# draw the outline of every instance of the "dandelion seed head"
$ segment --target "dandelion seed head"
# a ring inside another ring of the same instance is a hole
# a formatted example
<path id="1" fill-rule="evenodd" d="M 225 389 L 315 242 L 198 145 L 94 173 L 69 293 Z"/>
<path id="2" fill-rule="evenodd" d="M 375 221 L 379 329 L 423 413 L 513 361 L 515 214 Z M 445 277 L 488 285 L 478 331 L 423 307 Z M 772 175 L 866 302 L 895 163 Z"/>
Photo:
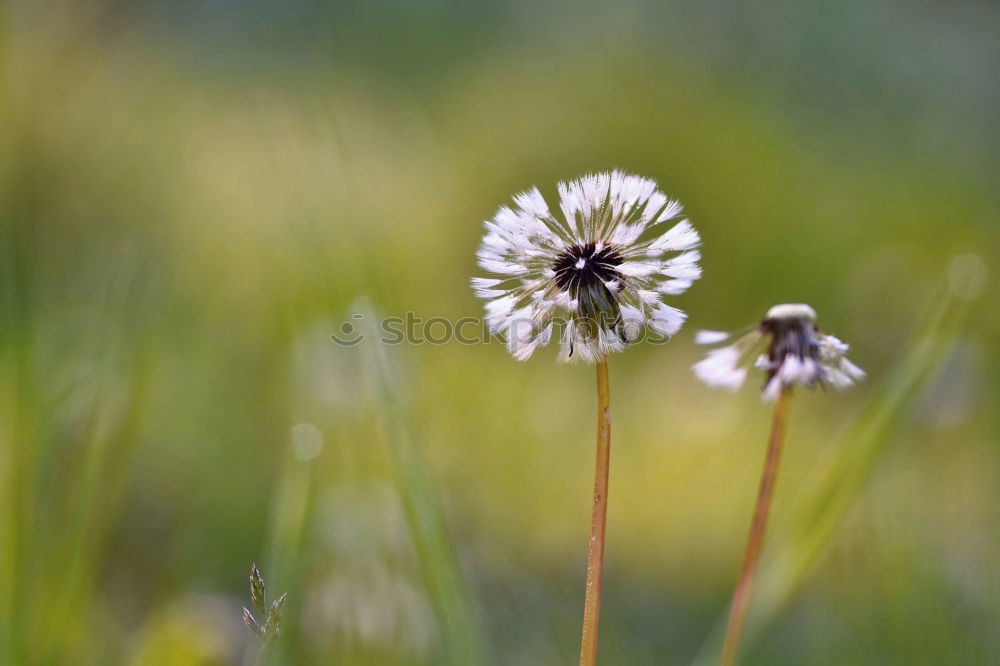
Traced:
<path id="1" fill-rule="evenodd" d="M 700 236 L 688 220 L 676 220 L 683 207 L 660 191 L 655 181 L 617 171 L 587 175 L 558 185 L 560 216 L 554 215 L 536 187 L 513 196 L 514 207 L 503 205 L 485 225 L 486 233 L 477 253 L 478 265 L 492 276 L 472 278 L 472 288 L 486 303 L 486 321 L 491 331 L 504 336 L 511 354 L 523 361 L 553 338 L 553 323 L 562 324 L 560 359 L 594 362 L 639 340 L 645 326 L 660 335 L 673 336 L 682 325 L 687 315 L 663 302 L 663 298 L 685 292 L 700 275 Z"/>
<path id="2" fill-rule="evenodd" d="M 810 388 L 832 386 L 839 389 L 847 388 L 865 377 L 865 373 L 847 358 L 848 345 L 832 335 L 823 333 L 816 324 L 816 312 L 811 306 L 804 304 L 780 304 L 770 308 L 762 321 L 750 332 L 728 345 L 709 352 L 706 357 L 693 366 L 696 376 L 707 385 L 736 390 L 744 383 L 749 365 L 765 372 L 762 394 L 765 400 L 774 400 L 784 388 L 798 385 Z M 695 338 L 699 344 L 714 344 L 728 341 L 729 334 L 716 331 L 700 331 Z"/>

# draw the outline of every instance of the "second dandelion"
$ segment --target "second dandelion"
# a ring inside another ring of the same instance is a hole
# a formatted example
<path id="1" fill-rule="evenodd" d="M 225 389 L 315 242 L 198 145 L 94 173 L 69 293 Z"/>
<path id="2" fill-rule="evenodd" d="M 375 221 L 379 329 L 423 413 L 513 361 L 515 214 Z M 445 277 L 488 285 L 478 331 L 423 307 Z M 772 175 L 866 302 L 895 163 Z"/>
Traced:
<path id="1" fill-rule="evenodd" d="M 558 185 L 562 218 L 554 216 L 536 187 L 514 196 L 515 207 L 502 206 L 486 225 L 487 231 L 477 255 L 479 266 L 494 277 L 472 279 L 475 293 L 486 300 L 486 321 L 491 331 L 505 337 L 510 352 L 520 361 L 531 356 L 537 347 L 547 344 L 560 326 L 561 360 L 579 360 L 597 364 L 597 454 L 580 657 L 580 666 L 593 666 L 596 662 L 605 537 L 610 450 L 610 408 L 607 355 L 640 340 L 648 331 L 667 339 L 679 330 L 685 319 L 683 311 L 663 303 L 664 296 L 683 293 L 700 275 L 700 236 L 687 220 L 679 219 L 681 205 L 660 192 L 655 181 L 618 172 L 590 175 Z"/>
<path id="2" fill-rule="evenodd" d="M 821 333 L 816 323 L 816 312 L 806 304 L 783 304 L 772 307 L 758 326 L 731 344 L 714 350 L 694 366 L 695 373 L 706 384 L 737 390 L 745 381 L 748 366 L 752 364 L 766 372 L 762 393 L 765 399 L 776 403 L 765 461 L 749 537 L 743 562 L 731 604 L 723 648 L 722 665 L 729 666 L 735 663 L 758 559 L 761 551 L 783 443 L 789 398 L 793 386 L 846 388 L 866 376 L 863 371 L 846 358 L 848 346 L 833 336 Z M 729 334 L 711 331 L 700 331 L 696 339 L 703 344 L 721 343 L 729 339 Z"/>

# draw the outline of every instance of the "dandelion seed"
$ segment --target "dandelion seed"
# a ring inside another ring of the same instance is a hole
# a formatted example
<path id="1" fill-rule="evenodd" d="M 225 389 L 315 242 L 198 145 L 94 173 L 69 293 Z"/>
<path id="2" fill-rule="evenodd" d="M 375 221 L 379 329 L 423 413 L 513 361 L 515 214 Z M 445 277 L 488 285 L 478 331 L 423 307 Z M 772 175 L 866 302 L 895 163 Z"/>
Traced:
<path id="1" fill-rule="evenodd" d="M 491 331 L 504 337 L 511 353 L 521 361 L 551 340 L 555 322 L 563 323 L 560 359 L 596 362 L 638 340 L 646 327 L 667 338 L 675 334 L 686 320 L 685 312 L 663 303 L 663 296 L 683 293 L 700 275 L 700 236 L 687 219 L 678 219 L 683 207 L 662 193 L 653 180 L 616 171 L 590 175 L 558 185 L 561 217 L 554 215 L 536 187 L 514 196 L 514 207 L 502 206 L 485 225 L 487 230 L 477 254 L 479 266 L 495 277 L 472 279 L 472 286 L 477 295 L 487 300 L 485 320 Z"/>

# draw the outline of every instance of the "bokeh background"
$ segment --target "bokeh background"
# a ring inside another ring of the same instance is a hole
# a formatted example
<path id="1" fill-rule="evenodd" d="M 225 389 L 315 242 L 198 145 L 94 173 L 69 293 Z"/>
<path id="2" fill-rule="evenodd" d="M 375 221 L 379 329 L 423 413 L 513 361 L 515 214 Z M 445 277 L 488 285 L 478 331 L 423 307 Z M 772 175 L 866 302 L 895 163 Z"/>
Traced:
<path id="1" fill-rule="evenodd" d="M 743 327 L 776 302 L 807 300 L 871 375 L 853 392 L 796 396 L 745 664 L 1000 664 L 1000 476 L 997 306 L 1000 7 L 987 1 L 619 2 L 145 0 L 49 2 L 20 0 L 0 11 L 0 270 L 0 664 L 165 665 L 252 664 L 256 645 L 240 618 L 250 562 L 258 562 L 271 589 L 290 593 L 275 664 L 514 666 L 576 663 L 593 464 L 593 370 L 555 363 L 555 348 L 516 363 L 499 344 L 334 345 L 329 338 L 345 321 L 369 327 L 381 315 L 458 318 L 482 313 L 468 285 L 483 221 L 514 192 L 535 184 L 552 197 L 556 180 L 616 167 L 652 177 L 681 202 L 704 238 L 704 278 L 673 303 L 690 313 L 689 325 L 668 345 L 638 347 L 612 360 L 613 452 L 601 663 L 616 665 L 710 664 L 746 537 L 770 413 L 750 388 L 734 396 L 700 387 L 691 376 L 694 329 Z"/>

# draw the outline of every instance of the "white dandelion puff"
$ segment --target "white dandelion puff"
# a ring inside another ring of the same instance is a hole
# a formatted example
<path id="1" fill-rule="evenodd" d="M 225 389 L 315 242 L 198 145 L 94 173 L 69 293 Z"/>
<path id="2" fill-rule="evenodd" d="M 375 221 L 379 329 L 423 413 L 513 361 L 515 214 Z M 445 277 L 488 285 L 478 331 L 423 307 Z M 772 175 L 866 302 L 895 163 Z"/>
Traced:
<path id="1" fill-rule="evenodd" d="M 503 336 L 516 359 L 526 359 L 553 337 L 553 323 L 562 326 L 560 359 L 596 362 L 640 339 L 645 327 L 669 338 L 684 324 L 685 313 L 663 303 L 663 297 L 684 293 L 700 275 L 699 234 L 687 219 L 674 222 L 682 210 L 681 204 L 661 193 L 653 180 L 617 171 L 587 175 L 558 185 L 560 217 L 553 215 L 537 187 L 513 196 L 514 207 L 502 206 L 485 225 L 487 231 L 477 253 L 478 265 L 492 276 L 472 278 L 475 295 L 487 300 L 485 321 L 492 332 Z"/>
<path id="2" fill-rule="evenodd" d="M 771 308 L 758 326 L 729 345 L 710 351 L 705 358 L 692 366 L 696 376 L 707 385 L 720 387 L 735 391 L 744 383 L 749 365 L 753 365 L 767 373 L 762 393 L 765 400 L 774 400 L 784 388 L 799 385 L 809 388 L 832 386 L 839 389 L 847 388 L 865 377 L 865 372 L 846 358 L 848 346 L 836 337 L 822 333 L 816 324 L 816 314 L 812 307 L 804 304 L 781 304 Z M 700 331 L 695 338 L 698 344 L 715 344 L 727 341 L 730 336 L 727 332 Z"/>

